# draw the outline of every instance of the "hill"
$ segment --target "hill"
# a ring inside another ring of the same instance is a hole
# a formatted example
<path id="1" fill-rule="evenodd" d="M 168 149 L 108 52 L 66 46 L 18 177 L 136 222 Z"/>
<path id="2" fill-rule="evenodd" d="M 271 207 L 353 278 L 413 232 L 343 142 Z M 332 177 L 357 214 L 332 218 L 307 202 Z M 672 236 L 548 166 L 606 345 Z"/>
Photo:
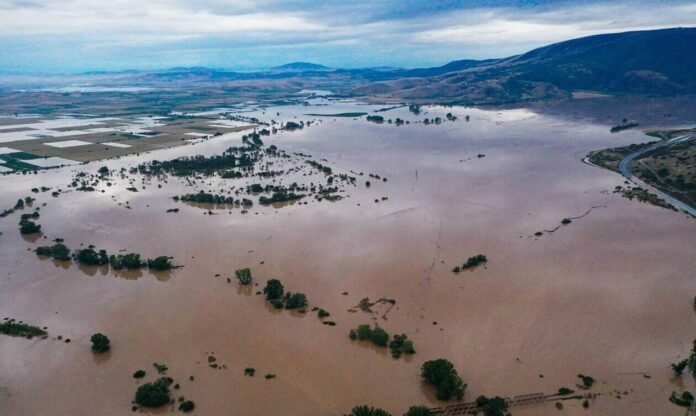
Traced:
<path id="1" fill-rule="evenodd" d="M 313 71 L 328 70 L 331 68 L 318 64 L 311 63 L 305 62 L 294 62 L 271 68 L 272 71 Z"/>
<path id="2" fill-rule="evenodd" d="M 358 87 L 351 92 L 356 95 L 382 95 L 417 100 L 433 99 L 440 101 L 475 103 L 498 103 L 570 96 L 571 91 L 586 90 L 622 94 L 670 95 L 696 92 L 696 54 L 692 51 L 696 42 L 696 28 L 676 28 L 597 35 L 570 40 L 539 48 L 521 55 L 499 60 L 481 61 L 461 61 L 466 68 L 432 76 L 418 77 L 418 70 L 412 70 L 416 77 L 380 82 Z"/>

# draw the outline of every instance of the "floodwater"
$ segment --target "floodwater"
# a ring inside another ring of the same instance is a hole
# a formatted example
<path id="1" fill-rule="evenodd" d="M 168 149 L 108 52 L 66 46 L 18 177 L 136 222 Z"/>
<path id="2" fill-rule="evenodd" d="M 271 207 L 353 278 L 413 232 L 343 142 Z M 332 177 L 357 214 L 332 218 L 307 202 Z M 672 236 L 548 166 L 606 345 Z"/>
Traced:
<path id="1" fill-rule="evenodd" d="M 263 140 L 289 152 L 307 153 L 339 172 L 364 172 L 339 202 L 309 200 L 276 208 L 256 205 L 245 214 L 234 208 L 209 210 L 171 200 L 180 193 L 244 186 L 258 180 L 200 179 L 192 188 L 179 178 L 147 179 L 139 193 L 127 191 L 128 179 L 118 179 L 102 193 L 67 192 L 56 198 L 28 191 L 40 185 L 66 190 L 76 171 L 95 173 L 102 164 L 113 170 L 153 159 L 163 160 L 187 154 L 217 154 L 240 141 L 241 133 L 231 133 L 199 144 L 27 175 L 0 176 L 2 210 L 28 194 L 37 198 L 44 234 L 39 239 L 19 236 L 19 212 L 0 220 L 0 314 L 49 329 L 49 340 L 0 337 L 0 415 L 126 415 L 139 383 L 130 375 L 141 367 L 148 372 L 146 382 L 156 378 L 153 362 L 164 363 L 181 388 L 173 393 L 195 401 L 197 415 L 342 415 L 360 403 L 380 407 L 400 416 L 411 405 L 442 406 L 419 378 L 420 364 L 429 359 L 448 358 L 468 385 L 465 401 L 484 395 L 513 396 L 575 387 L 580 372 L 598 380 L 591 392 L 602 393 L 584 410 L 580 401 L 565 401 L 564 415 L 682 415 L 685 411 L 667 401 L 672 390 L 695 389 L 691 376 L 674 379 L 668 365 L 689 353 L 695 330 L 696 222 L 685 215 L 623 198 L 610 192 L 623 181 L 619 175 L 580 163 L 588 151 L 647 140 L 638 130 L 612 135 L 607 126 L 541 115 L 525 109 L 496 111 L 433 107 L 416 117 L 403 107 L 378 114 L 413 121 L 453 113 L 460 119 L 438 125 L 399 125 L 329 117 L 302 130 L 277 134 Z M 40 259 L 30 250 L 61 237 L 70 248 L 93 244 L 110 252 L 131 251 L 150 257 L 169 255 L 183 267 L 168 273 L 121 273 Z M 322 325 L 316 314 L 273 310 L 256 293 L 269 278 L 280 278 L 288 291 L 307 293 L 310 305 L 326 309 L 337 326 Z M 416 355 L 393 360 L 388 352 L 348 340 L 348 331 L 362 323 L 377 323 L 391 333 L 405 333 L 415 342 Z M 247 116 L 280 120 L 318 119 L 301 114 L 319 112 L 315 107 L 292 106 L 254 110 Z M 226 280 L 241 267 L 250 267 L 259 286 L 247 291 Z M 95 331 L 109 335 L 113 351 L 97 358 L 91 352 L 89 338 Z M 454 275 L 451 269 L 479 252 L 489 258 L 486 266 Z M 551 403 L 510 409 L 514 415 L 551 415 L 559 412 Z M 375 306 L 373 314 L 354 309 L 363 298 L 396 300 L 394 308 Z M 327 102 L 320 112 L 368 111 L 379 107 Z M 580 216 L 593 207 L 588 215 L 536 238 L 535 231 L 555 229 L 563 218 Z M 318 181 L 323 177 L 298 174 L 280 181 Z M 209 368 L 208 356 L 213 355 L 222 369 Z M 141 189 L 143 176 L 127 175 Z M 243 375 L 246 367 L 257 369 L 254 378 Z M 388 179 L 387 183 L 368 177 L 369 172 Z M 154 414 L 177 412 L 172 405 Z"/>

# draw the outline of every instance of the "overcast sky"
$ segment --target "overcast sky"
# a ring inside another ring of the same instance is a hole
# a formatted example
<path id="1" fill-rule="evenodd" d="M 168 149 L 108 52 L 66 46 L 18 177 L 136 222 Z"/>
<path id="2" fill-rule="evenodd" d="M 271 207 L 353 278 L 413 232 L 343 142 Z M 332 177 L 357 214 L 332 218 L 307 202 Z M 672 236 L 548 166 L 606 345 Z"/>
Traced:
<path id="1" fill-rule="evenodd" d="M 593 34 L 681 26 L 696 26 L 696 2 L 673 0 L 616 1 L 472 0 L 373 0 L 369 1 L 295 0 L 20 0 L 0 0 L 0 72 L 79 72 L 93 70 L 150 69 L 178 66 L 203 66 L 244 70 L 264 68 L 294 61 L 308 61 L 335 67 L 395 66 L 410 67 L 436 66 L 457 59 L 497 58 L 516 54 L 550 43 Z"/>

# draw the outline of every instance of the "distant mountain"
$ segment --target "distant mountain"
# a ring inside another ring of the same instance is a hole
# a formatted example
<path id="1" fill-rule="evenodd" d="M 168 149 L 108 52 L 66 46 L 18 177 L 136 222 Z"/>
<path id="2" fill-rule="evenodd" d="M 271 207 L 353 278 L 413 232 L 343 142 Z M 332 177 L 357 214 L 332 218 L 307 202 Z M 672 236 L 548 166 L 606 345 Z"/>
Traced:
<path id="1" fill-rule="evenodd" d="M 313 71 L 328 70 L 331 68 L 321 65 L 312 63 L 304 62 L 293 62 L 287 64 L 271 68 L 272 71 Z"/>
<path id="2" fill-rule="evenodd" d="M 621 94 L 638 94 L 667 95 L 685 93 L 696 93 L 696 28 L 676 28 L 669 29 L 598 35 L 575 39 L 536 49 L 524 54 L 504 59 L 484 61 L 456 61 L 443 67 L 411 71 L 412 77 L 375 83 L 356 88 L 352 92 L 357 95 L 385 95 L 409 99 L 480 103 L 497 103 L 569 96 L 573 90 L 587 90 Z M 450 71 L 445 68 L 460 65 L 462 69 Z M 426 75 L 430 72 L 448 71 L 439 75 Z"/>

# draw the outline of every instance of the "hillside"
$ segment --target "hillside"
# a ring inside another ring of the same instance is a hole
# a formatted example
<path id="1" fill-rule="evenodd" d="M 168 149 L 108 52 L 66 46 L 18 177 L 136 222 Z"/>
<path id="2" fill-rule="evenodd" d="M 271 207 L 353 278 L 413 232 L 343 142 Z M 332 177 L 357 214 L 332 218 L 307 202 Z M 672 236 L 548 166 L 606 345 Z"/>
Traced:
<path id="1" fill-rule="evenodd" d="M 356 95 L 383 95 L 415 100 L 433 99 L 439 101 L 482 103 L 496 103 L 565 97 L 575 90 L 587 90 L 621 94 L 671 95 L 696 92 L 696 54 L 692 51 L 696 42 L 696 28 L 669 29 L 598 35 L 575 39 L 539 48 L 521 55 L 499 60 L 483 61 L 472 61 L 471 67 L 439 75 L 413 79 L 401 79 L 375 83 L 359 87 L 351 92 Z"/>

